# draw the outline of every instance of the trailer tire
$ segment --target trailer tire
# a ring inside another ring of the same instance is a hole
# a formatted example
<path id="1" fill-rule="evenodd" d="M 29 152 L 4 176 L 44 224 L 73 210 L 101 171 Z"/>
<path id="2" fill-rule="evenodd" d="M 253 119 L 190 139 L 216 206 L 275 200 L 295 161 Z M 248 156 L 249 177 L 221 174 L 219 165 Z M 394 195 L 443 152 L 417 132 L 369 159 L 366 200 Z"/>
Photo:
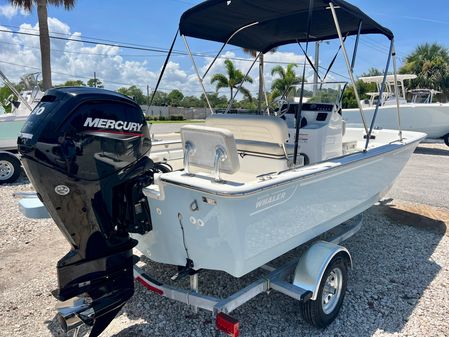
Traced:
<path id="1" fill-rule="evenodd" d="M 444 136 L 443 139 L 446 145 L 449 146 L 449 134 L 448 134 Z"/>
<path id="2" fill-rule="evenodd" d="M 320 328 L 326 327 L 334 321 L 338 314 L 342 305 L 347 286 L 348 274 L 348 259 L 343 255 L 339 254 L 333 258 L 326 269 L 321 280 L 316 300 L 311 300 L 300 303 L 300 309 L 302 317 L 307 323 Z M 335 291 L 334 295 L 328 292 L 324 293 L 327 290 L 331 290 L 331 289 Z"/>
<path id="3" fill-rule="evenodd" d="M 12 183 L 16 181 L 20 175 L 21 169 L 21 164 L 19 160 L 15 155 L 7 153 L 0 153 L 0 184 L 8 183 Z"/>

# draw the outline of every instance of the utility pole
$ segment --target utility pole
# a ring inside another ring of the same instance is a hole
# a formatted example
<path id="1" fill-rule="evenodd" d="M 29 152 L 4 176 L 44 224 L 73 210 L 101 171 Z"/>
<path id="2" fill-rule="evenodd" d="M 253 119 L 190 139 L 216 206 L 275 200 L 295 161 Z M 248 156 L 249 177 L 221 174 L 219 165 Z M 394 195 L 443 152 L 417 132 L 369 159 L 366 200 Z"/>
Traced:
<path id="1" fill-rule="evenodd" d="M 97 88 L 97 85 L 96 72 L 94 72 L 94 87 Z"/>
<path id="2" fill-rule="evenodd" d="M 150 90 L 149 85 L 146 86 L 147 92 L 147 115 L 150 108 Z"/>
<path id="3" fill-rule="evenodd" d="M 315 57 L 314 64 L 316 71 L 315 73 L 314 71 L 314 77 L 313 94 L 316 95 L 318 86 L 318 73 L 317 73 L 319 70 L 319 61 L 320 45 L 320 41 L 317 41 L 315 44 Z"/>

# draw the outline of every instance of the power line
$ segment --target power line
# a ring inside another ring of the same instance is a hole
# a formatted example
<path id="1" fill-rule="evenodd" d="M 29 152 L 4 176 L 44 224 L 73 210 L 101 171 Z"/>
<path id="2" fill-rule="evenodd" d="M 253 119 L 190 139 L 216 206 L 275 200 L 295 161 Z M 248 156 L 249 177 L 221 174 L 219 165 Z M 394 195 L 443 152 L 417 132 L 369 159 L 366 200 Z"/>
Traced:
<path id="1" fill-rule="evenodd" d="M 103 45 L 107 46 L 120 48 L 133 50 L 148 51 L 155 52 L 163 54 L 167 54 L 168 50 L 163 48 L 155 47 L 141 47 L 124 44 L 107 43 L 103 42 L 99 43 L 95 41 L 92 41 L 84 39 L 78 39 L 63 37 L 53 36 L 53 35 L 49 38 L 52 39 L 82 43 L 98 45 Z M 12 34 L 17 34 L 22 35 L 39 37 L 39 34 L 22 32 L 0 29 L 0 32 Z M 291 62 L 274 61 L 270 61 L 266 60 L 265 63 L 268 64 L 285 64 L 283 65 L 293 64 L 310 67 L 310 65 L 306 64 Z M 232 57 L 219 56 L 218 59 L 228 59 L 236 61 L 251 62 L 253 60 L 244 58 Z M 193 55 L 196 57 L 209 58 L 213 58 L 211 56 L 200 53 L 194 53 Z M 175 50 L 172 54 L 184 56 L 188 56 L 188 53 L 180 51 Z M 349 80 L 349 77 L 330 70 L 330 73 L 343 78 Z M 321 70 L 322 69 L 328 70 L 325 68 L 320 66 Z M 66 74 L 65 75 L 73 76 L 75 75 Z M 75 51 L 70 53 L 76 53 Z"/>
<path id="2" fill-rule="evenodd" d="M 51 39 L 53 39 L 83 43 L 98 45 L 97 44 L 126 49 L 135 50 L 156 52 L 158 53 L 167 54 L 168 50 L 163 48 L 155 47 L 134 47 L 129 45 L 123 44 L 99 43 L 93 41 L 82 39 L 64 38 L 62 37 L 50 36 Z M 6 30 L 0 29 L 0 32 L 12 34 L 15 34 L 39 37 L 39 34 L 28 33 L 22 32 L 17 32 Z M 253 60 L 245 58 L 237 57 L 231 57 L 219 56 L 218 59 L 229 59 L 235 61 L 249 62 L 253 62 Z M 266 60 L 265 63 L 268 64 L 281 64 L 285 65 L 294 64 L 301 66 L 304 64 L 295 62 L 274 61 L 270 61 Z M 207 58 L 213 58 L 212 56 L 201 53 L 193 53 L 192 55 L 196 57 Z M 177 55 L 186 56 L 190 55 L 186 52 L 179 51 L 174 49 L 173 54 Z M 335 75 L 340 76 L 344 78 L 349 79 L 348 77 L 331 71 Z M 310 64 L 305 66 L 310 67 Z M 327 69 L 323 67 L 319 68 Z"/>
<path id="3" fill-rule="evenodd" d="M 81 75 L 65 73 L 65 72 L 52 71 L 52 73 L 62 75 L 68 76 L 72 78 L 86 79 L 90 79 L 93 77 L 86 75 Z M 20 67 L 38 70 L 41 68 L 32 66 L 20 64 L 15 63 L 2 60 L 0 60 L 0 63 Z M 103 77 L 102 81 L 111 84 L 126 86 L 134 85 L 136 85 L 132 83 L 116 82 L 118 81 L 109 80 Z M 178 88 L 161 87 L 157 90 L 160 91 L 171 91 Z M 203 93 L 203 91 L 201 90 L 188 90 L 188 92 L 197 93 Z M 251 93 L 255 93 L 259 91 L 251 91 Z"/>

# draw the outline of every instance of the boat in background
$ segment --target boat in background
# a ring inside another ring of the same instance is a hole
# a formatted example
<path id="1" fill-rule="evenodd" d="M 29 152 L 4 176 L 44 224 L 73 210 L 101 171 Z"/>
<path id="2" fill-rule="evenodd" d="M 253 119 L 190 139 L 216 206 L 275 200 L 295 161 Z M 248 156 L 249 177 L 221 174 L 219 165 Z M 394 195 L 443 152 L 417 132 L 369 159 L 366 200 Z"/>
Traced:
<path id="1" fill-rule="evenodd" d="M 9 113 L 0 114 L 0 150 L 13 151 L 17 151 L 17 139 L 26 120 L 36 105 L 37 105 L 44 94 L 40 89 L 38 83 L 38 79 L 39 73 L 29 74 L 22 77 L 22 81 L 25 85 L 25 89 L 20 92 L 18 92 L 12 83 L 8 79 L 3 72 L 0 71 L 0 78 L 4 83 L 13 93 L 3 102 L 4 109 L 10 106 L 12 111 Z"/>
<path id="2" fill-rule="evenodd" d="M 423 132 L 427 134 L 429 138 L 437 139 L 442 138 L 448 147 L 449 145 L 449 103 L 444 103 L 434 102 L 435 98 L 440 92 L 430 89 L 415 89 L 407 91 L 404 81 L 415 79 L 418 76 L 411 74 L 397 74 L 400 109 L 401 109 L 401 128 L 405 130 Z M 397 102 L 394 89 L 394 76 L 390 74 L 387 78 L 386 87 L 381 99 L 378 92 L 366 93 L 370 98 L 360 101 L 367 120 L 373 117 L 376 106 L 379 102 L 379 108 L 374 128 L 394 129 L 398 128 L 397 109 Z M 358 109 L 343 109 L 343 119 L 350 125 L 361 124 L 362 122 Z M 379 89 L 384 76 L 361 77 L 360 79 L 365 83 L 375 83 Z M 411 100 L 406 100 L 407 96 L 411 96 Z"/>

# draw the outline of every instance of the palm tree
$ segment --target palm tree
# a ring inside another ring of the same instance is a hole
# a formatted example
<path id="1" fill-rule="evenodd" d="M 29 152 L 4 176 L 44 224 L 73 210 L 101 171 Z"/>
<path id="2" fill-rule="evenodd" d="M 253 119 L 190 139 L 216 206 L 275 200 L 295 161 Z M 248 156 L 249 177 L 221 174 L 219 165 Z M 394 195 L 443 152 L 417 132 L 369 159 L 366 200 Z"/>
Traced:
<path id="1" fill-rule="evenodd" d="M 31 12 L 34 6 L 36 6 L 37 10 L 39 26 L 40 48 L 41 52 L 41 61 L 43 84 L 43 89 L 46 90 L 52 87 L 51 74 L 50 40 L 48 26 L 47 3 L 52 5 L 59 6 L 63 5 L 68 10 L 73 8 L 76 0 L 8 0 L 13 6 L 20 7 L 29 12 Z"/>
<path id="2" fill-rule="evenodd" d="M 414 52 L 407 56 L 404 64 L 400 70 L 401 73 L 412 73 L 418 75 L 417 79 L 412 81 L 412 87 L 417 87 L 433 89 L 443 91 L 447 96 L 449 93 L 449 52 L 447 48 L 435 43 L 433 44 L 425 43 L 417 47 Z"/>
<path id="3" fill-rule="evenodd" d="M 277 75 L 280 77 L 276 79 L 272 82 L 272 97 L 278 97 L 282 95 L 293 85 L 298 84 L 302 82 L 302 77 L 297 76 L 294 69 L 298 65 L 294 64 L 287 64 L 289 65 L 285 68 L 279 65 L 273 68 L 271 72 L 272 76 Z"/>
<path id="4" fill-rule="evenodd" d="M 261 111 L 262 103 L 262 98 L 264 95 L 264 80 L 263 82 L 264 76 L 264 55 L 265 54 L 261 53 L 259 59 L 259 82 L 258 103 L 258 111 Z M 247 54 L 251 55 L 252 57 L 256 57 L 258 53 L 258 51 L 250 49 L 244 48 L 243 47 L 243 51 Z M 276 47 L 269 52 L 273 53 L 277 51 Z"/>
<path id="5" fill-rule="evenodd" d="M 230 90 L 231 100 L 234 96 L 234 89 L 238 89 L 243 82 L 253 83 L 253 79 L 249 76 L 245 77 L 243 73 L 239 70 L 235 68 L 234 64 L 231 60 L 227 59 L 224 61 L 226 69 L 226 75 L 222 74 L 215 74 L 211 80 L 211 84 L 214 84 L 216 81 L 216 89 L 217 93 L 221 88 L 229 88 Z M 250 100 L 252 99 L 251 95 L 249 90 L 241 86 L 240 91 L 244 96 Z"/>

